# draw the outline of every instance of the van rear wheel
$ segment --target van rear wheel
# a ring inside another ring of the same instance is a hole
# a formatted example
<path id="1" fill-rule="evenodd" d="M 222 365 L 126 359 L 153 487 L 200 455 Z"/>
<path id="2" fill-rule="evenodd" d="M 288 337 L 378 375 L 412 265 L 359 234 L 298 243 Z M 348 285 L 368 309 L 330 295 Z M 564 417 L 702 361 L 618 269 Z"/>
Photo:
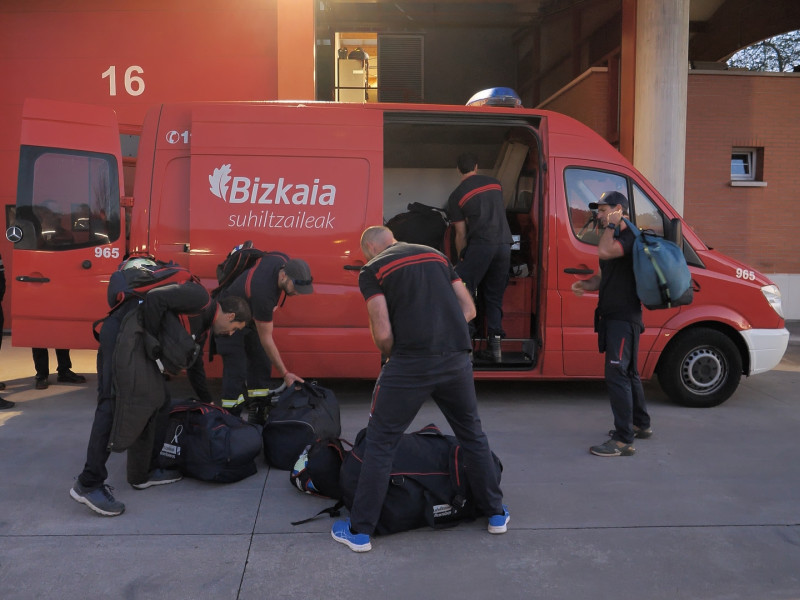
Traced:
<path id="1" fill-rule="evenodd" d="M 698 328 L 683 333 L 668 346 L 659 363 L 657 372 L 661 387 L 673 401 L 684 406 L 701 408 L 717 406 L 729 398 L 737 389 L 742 373 L 742 359 L 734 342 L 724 334 L 716 330 L 705 328 Z"/>

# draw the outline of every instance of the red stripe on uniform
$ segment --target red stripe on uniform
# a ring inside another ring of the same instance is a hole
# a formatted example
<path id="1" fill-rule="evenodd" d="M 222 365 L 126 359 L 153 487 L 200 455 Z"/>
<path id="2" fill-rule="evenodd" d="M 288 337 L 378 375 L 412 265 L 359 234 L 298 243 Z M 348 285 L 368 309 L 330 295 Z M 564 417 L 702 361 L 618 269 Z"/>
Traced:
<path id="1" fill-rule="evenodd" d="M 444 256 L 434 252 L 426 253 L 409 256 L 392 261 L 380 267 L 376 274 L 378 281 L 382 282 L 388 275 L 401 268 L 412 265 L 430 262 L 434 262 L 442 264 L 448 264 L 447 260 Z"/>
<path id="2" fill-rule="evenodd" d="M 459 200 L 458 205 L 463 208 L 464 204 L 470 199 L 476 195 L 484 192 L 494 190 L 501 191 L 501 187 L 498 183 L 493 183 L 474 189 L 467 193 Z"/>

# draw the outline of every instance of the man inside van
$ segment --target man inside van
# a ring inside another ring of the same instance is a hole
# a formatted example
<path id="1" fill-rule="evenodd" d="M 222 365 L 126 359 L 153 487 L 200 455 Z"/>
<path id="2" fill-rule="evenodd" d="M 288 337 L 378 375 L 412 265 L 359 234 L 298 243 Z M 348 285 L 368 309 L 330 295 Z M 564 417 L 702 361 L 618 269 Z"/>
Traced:
<path id="1" fill-rule="evenodd" d="M 215 339 L 216 350 L 223 358 L 222 406 L 227 409 L 238 409 L 249 398 L 264 396 L 268 393 L 270 372 L 272 366 L 287 386 L 304 379 L 288 370 L 282 358 L 273 337 L 273 315 L 282 297 L 313 293 L 312 278 L 310 267 L 304 260 L 276 252 L 266 254 L 252 267 L 240 275 L 220 294 L 220 299 L 232 295 L 247 299 L 255 322 L 232 336 Z"/>
<path id="2" fill-rule="evenodd" d="M 359 287 L 366 301 L 370 329 L 375 345 L 388 358 L 375 385 L 367 429 L 364 458 L 349 518 L 334 523 L 331 532 L 333 538 L 358 553 L 371 550 L 370 538 L 378 523 L 389 483 L 394 454 L 401 437 L 427 399 L 432 397 L 445 416 L 461 446 L 469 480 L 478 508 L 488 519 L 488 533 L 505 534 L 510 517 L 503 498 L 490 448 L 479 417 L 470 356 L 471 344 L 467 323 L 476 315 L 472 298 L 446 257 L 441 253 L 427 246 L 397 242 L 388 228 L 376 225 L 365 230 L 361 239 L 362 252 L 369 262 L 360 270 Z"/>
<path id="3" fill-rule="evenodd" d="M 455 270 L 484 309 L 487 333 L 492 360 L 498 363 L 502 361 L 501 340 L 505 335 L 502 325 L 502 303 L 509 276 L 512 237 L 506 216 L 501 185 L 497 179 L 478 173 L 477 157 L 469 152 L 458 156 L 457 166 L 462 177 L 461 182 L 451 194 L 447 204 L 447 214 L 454 227 L 456 248 L 459 260 L 455 261 Z"/>
<path id="4" fill-rule="evenodd" d="M 646 439 L 653 435 L 637 364 L 640 333 L 644 330 L 641 303 L 637 295 L 633 267 L 632 252 L 635 236 L 621 219 L 629 215 L 628 199 L 618 191 L 603 192 L 597 203 L 589 203 L 589 208 L 598 211 L 598 219 L 603 231 L 598 244 L 600 274 L 584 281 L 577 281 L 571 286 L 574 293 L 580 297 L 584 292 L 599 290 L 599 298 L 595 316 L 595 329 L 598 334 L 599 351 L 605 353 L 605 379 L 610 395 L 610 402 L 614 420 L 614 429 L 609 432 L 610 439 L 604 443 L 590 448 L 592 454 L 603 457 L 631 456 L 635 453 L 634 438 Z"/>
<path id="5" fill-rule="evenodd" d="M 102 516 L 117 516 L 124 511 L 125 505 L 113 497 L 110 487 L 104 483 L 108 476 L 106 464 L 111 452 L 108 448 L 112 433 L 117 392 L 112 385 L 115 374 L 113 358 L 124 316 L 139 305 L 138 298 L 131 298 L 115 310 L 104 320 L 100 333 L 100 346 L 97 359 L 98 369 L 98 402 L 90 435 L 85 466 L 70 491 L 71 497 Z M 166 310 L 189 321 L 187 329 L 200 345 L 210 329 L 216 336 L 228 336 L 244 327 L 251 319 L 249 307 L 244 299 L 232 296 L 218 301 L 212 300 L 207 290 L 199 283 L 190 281 L 156 288 L 147 293 L 144 299 L 142 313 L 144 329 L 156 337 Z M 169 395 L 163 405 L 152 417 L 152 440 L 129 447 L 127 459 L 128 482 L 136 489 L 145 489 L 152 486 L 174 483 L 182 478 L 180 472 L 158 468 L 156 459 L 165 433 L 169 407 Z M 198 380 L 190 376 L 190 381 L 197 394 L 203 396 L 203 390 L 198 388 Z"/>

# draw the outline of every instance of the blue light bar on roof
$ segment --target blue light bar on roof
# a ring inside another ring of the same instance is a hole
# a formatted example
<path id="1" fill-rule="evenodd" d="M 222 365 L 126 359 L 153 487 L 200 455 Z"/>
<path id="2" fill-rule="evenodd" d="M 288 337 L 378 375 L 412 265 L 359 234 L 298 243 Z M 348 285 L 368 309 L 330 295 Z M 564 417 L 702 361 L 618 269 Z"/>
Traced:
<path id="1" fill-rule="evenodd" d="M 504 87 L 498 87 L 483 90 L 473 95 L 466 104 L 468 106 L 498 106 L 514 108 L 521 108 L 522 104 L 521 100 L 516 92 L 512 88 Z"/>

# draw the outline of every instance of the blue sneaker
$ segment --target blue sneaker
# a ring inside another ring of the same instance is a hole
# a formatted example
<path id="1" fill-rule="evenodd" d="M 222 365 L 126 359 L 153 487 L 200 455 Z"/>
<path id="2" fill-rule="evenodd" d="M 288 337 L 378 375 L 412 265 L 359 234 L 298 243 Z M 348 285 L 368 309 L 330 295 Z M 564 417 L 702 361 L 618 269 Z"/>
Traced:
<path id="1" fill-rule="evenodd" d="M 331 536 L 338 542 L 346 545 L 355 552 L 366 552 L 371 550 L 370 536 L 366 534 L 359 534 L 353 533 L 350 529 L 350 521 L 349 518 L 345 520 L 339 520 L 334 523 L 331 530 Z"/>
<path id="2" fill-rule="evenodd" d="M 507 525 L 510 520 L 510 515 L 507 507 L 504 503 L 503 507 L 504 513 L 502 514 L 494 515 L 489 517 L 488 526 L 488 532 L 491 534 L 502 534 L 507 532 Z"/>
<path id="3" fill-rule="evenodd" d="M 104 516 L 116 516 L 122 514 L 125 509 L 125 505 L 115 499 L 111 492 L 112 487 L 104 484 L 97 488 L 86 488 L 78 480 L 70 490 L 70 496 L 78 502 L 84 504 L 97 513 Z"/>

